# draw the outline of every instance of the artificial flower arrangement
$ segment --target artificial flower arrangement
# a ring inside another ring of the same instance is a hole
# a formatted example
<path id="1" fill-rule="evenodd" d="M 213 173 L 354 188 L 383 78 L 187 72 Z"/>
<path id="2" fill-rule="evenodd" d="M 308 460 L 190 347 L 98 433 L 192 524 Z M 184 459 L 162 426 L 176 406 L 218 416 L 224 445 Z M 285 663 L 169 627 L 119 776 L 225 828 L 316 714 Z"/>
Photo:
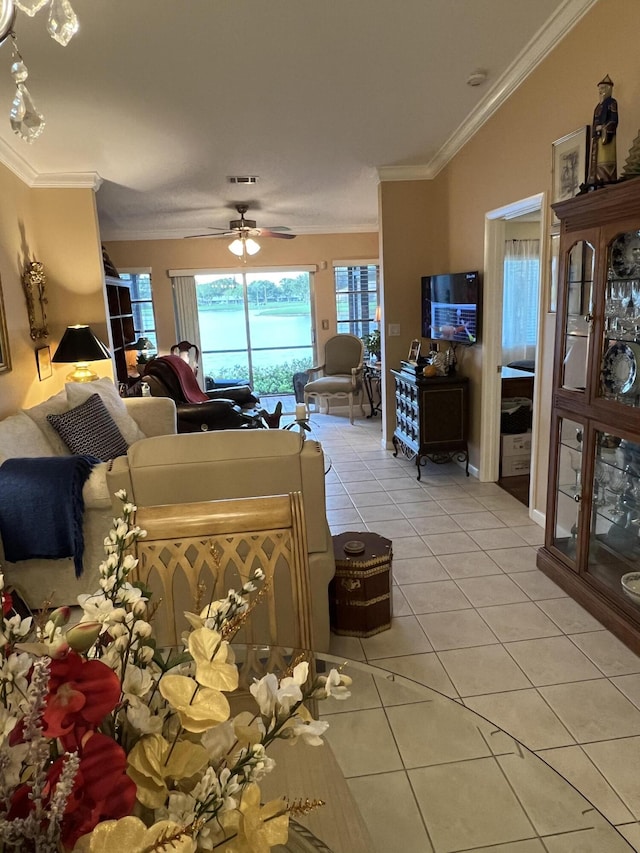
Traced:
<path id="1" fill-rule="evenodd" d="M 289 802 L 283 798 L 262 805 L 258 781 L 275 766 L 265 750 L 278 737 L 293 743 L 300 737 L 317 746 L 328 724 L 314 719 L 303 704 L 310 699 L 347 698 L 349 679 L 338 671 L 310 679 L 307 660 L 294 660 L 282 677 L 270 672 L 249 687 L 257 705 L 255 713 L 244 711 L 233 716 L 226 696 L 238 688 L 239 674 L 229 642 L 262 595 L 256 588 L 265 581 L 261 570 L 238 592 L 231 590 L 226 599 L 209 603 L 199 614 L 186 614 L 191 627 L 183 637 L 183 649 L 158 650 L 153 637 L 152 606 L 143 591 L 128 580 L 137 563 L 130 549 L 146 533 L 134 524 L 135 508 L 121 491 L 122 511 L 105 541 L 106 558 L 100 566 L 100 590 L 78 598 L 82 611 L 80 622 L 69 628 L 70 608 L 58 608 L 38 623 L 13 612 L 10 595 L 4 592 L 0 655 L 0 852 L 105 853 L 120 850 L 129 853 L 218 851 L 222 853 L 263 853 L 287 841 L 289 816 L 318 803 Z"/>

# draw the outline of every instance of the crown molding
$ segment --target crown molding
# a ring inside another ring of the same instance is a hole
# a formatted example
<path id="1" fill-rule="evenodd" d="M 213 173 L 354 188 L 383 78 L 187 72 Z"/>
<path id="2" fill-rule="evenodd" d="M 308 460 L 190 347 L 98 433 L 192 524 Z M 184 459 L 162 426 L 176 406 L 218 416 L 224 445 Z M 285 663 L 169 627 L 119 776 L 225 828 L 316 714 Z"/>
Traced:
<path id="1" fill-rule="evenodd" d="M 388 166 L 383 166 L 378 168 L 378 176 L 381 181 L 398 181 L 421 180 L 428 180 L 434 178 L 436 174 L 431 165 L 430 163 L 426 165 Z"/>
<path id="2" fill-rule="evenodd" d="M 468 142 L 531 73 L 599 0 L 564 0 L 549 20 L 533 37 L 470 115 L 458 127 L 427 164 L 419 166 L 383 166 L 378 168 L 379 181 L 422 180 L 433 179 Z"/>
<path id="3" fill-rule="evenodd" d="M 103 180 L 97 172 L 60 173 L 39 173 L 28 163 L 24 157 L 8 145 L 6 141 L 0 138 L 0 162 L 11 171 L 24 183 L 30 188 L 88 188 L 97 191 L 102 184 Z"/>
<path id="4" fill-rule="evenodd" d="M 58 173 L 42 174 L 38 175 L 31 185 L 33 188 L 87 188 L 97 191 L 104 181 L 99 174 L 95 172 L 80 172 L 78 173 Z"/>
<path id="5" fill-rule="evenodd" d="M 0 162 L 8 168 L 21 180 L 28 186 L 31 187 L 38 176 L 38 174 L 22 156 L 8 145 L 4 139 L 0 138 Z"/>

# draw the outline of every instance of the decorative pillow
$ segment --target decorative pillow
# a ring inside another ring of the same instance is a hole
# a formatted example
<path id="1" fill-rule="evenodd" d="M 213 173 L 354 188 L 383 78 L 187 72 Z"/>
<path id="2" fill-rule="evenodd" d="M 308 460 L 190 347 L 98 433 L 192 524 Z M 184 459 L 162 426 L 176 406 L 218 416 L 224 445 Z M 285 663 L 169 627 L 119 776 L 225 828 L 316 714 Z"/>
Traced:
<path id="1" fill-rule="evenodd" d="M 98 394 L 93 394 L 81 405 L 62 414 L 48 416 L 48 420 L 62 438 L 73 454 L 86 454 L 94 456 L 104 462 L 127 453 L 128 444 Z"/>
<path id="2" fill-rule="evenodd" d="M 30 418 L 45 436 L 52 448 L 48 455 L 66 456 L 70 455 L 70 451 L 60 437 L 47 420 L 48 414 L 59 414 L 66 411 L 70 408 L 65 391 L 64 390 L 39 404 L 30 408 L 23 410 L 24 414 Z"/>
<path id="3" fill-rule="evenodd" d="M 52 447 L 43 433 L 34 422 L 23 411 L 0 421 L 0 463 L 6 459 L 20 457 L 43 457 L 55 455 Z"/>
<path id="4" fill-rule="evenodd" d="M 92 394 L 98 394 L 122 435 L 129 444 L 146 437 L 134 419 L 129 415 L 124 402 L 120 396 L 116 387 L 111 379 L 105 377 L 95 381 L 84 383 L 67 383 L 65 387 L 67 399 L 70 406 L 75 407 L 86 401 Z"/>

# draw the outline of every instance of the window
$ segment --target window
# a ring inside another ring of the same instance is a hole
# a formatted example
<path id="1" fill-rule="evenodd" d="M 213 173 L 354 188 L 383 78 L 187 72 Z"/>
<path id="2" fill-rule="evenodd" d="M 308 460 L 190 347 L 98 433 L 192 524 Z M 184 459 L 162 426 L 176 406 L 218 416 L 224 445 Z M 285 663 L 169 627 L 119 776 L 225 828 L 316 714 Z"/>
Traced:
<path id="1" fill-rule="evenodd" d="M 378 328 L 377 309 L 379 302 L 379 267 L 376 261 L 353 261 L 349 262 L 334 262 L 334 271 L 336 299 L 337 333 L 349 333 L 361 338 Z"/>
<path id="2" fill-rule="evenodd" d="M 120 279 L 129 284 L 134 322 L 134 329 L 136 340 L 140 338 L 147 338 L 153 345 L 151 354 L 157 352 L 157 342 L 154 309 L 153 308 L 151 277 L 149 272 L 132 271 L 126 272 L 120 271 Z"/>
<path id="3" fill-rule="evenodd" d="M 540 268 L 538 240 L 507 240 L 505 245 L 503 299 L 502 364 L 508 364 L 513 361 L 534 359 L 538 324 L 538 303 Z"/>

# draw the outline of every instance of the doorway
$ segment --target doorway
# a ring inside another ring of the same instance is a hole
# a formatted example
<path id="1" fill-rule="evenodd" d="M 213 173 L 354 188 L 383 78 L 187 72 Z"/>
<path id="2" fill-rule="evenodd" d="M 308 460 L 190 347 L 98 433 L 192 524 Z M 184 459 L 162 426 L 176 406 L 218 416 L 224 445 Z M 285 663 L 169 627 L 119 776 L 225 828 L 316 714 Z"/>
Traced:
<path id="1" fill-rule="evenodd" d="M 480 441 L 480 453 L 479 480 L 496 483 L 500 476 L 502 443 L 501 438 L 501 426 L 503 371 L 502 339 L 505 242 L 508 238 L 509 223 L 519 218 L 537 216 L 539 222 L 534 226 L 542 248 L 545 224 L 543 212 L 544 194 L 540 194 L 489 212 L 485 217 L 485 278 L 483 312 L 483 337 L 484 345 L 482 371 L 482 400 L 481 404 L 482 426 Z M 539 389 L 534 383 L 532 415 L 530 478 L 528 486 L 529 506 L 535 506 L 535 494 L 536 472 L 539 461 L 536 456 L 538 422 L 536 416 Z M 541 274 L 538 289 L 538 317 L 533 377 L 539 362 L 542 307 Z"/>
<path id="2" fill-rule="evenodd" d="M 309 271 L 271 270 L 195 275 L 196 299 L 204 375 L 219 381 L 235 380 L 249 384 L 260 398 L 293 395 L 293 374 L 312 367 L 314 341 L 311 291 L 312 277 Z"/>

